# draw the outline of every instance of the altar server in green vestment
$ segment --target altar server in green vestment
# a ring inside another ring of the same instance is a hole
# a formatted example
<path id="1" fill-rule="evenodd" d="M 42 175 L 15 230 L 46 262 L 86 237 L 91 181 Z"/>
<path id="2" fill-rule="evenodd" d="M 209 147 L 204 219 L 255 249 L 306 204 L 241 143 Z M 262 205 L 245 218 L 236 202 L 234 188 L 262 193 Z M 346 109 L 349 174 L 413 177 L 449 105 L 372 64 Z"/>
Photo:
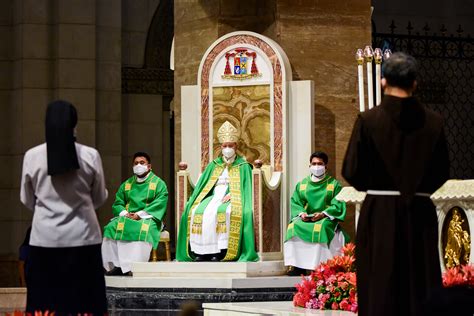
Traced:
<path id="1" fill-rule="evenodd" d="M 314 152 L 310 158 L 309 175 L 297 184 L 291 199 L 291 220 L 288 226 L 284 248 L 284 257 L 285 265 L 290 267 L 290 274 L 296 275 L 304 273 L 303 269 L 312 270 L 320 263 L 340 254 L 343 247 L 348 238 L 339 226 L 339 222 L 344 221 L 346 213 L 346 206 L 344 202 L 337 201 L 335 197 L 342 188 L 338 181 L 327 173 L 326 168 L 328 161 L 328 156 L 323 152 Z"/>
<path id="2" fill-rule="evenodd" d="M 153 173 L 151 169 L 151 160 L 149 154 L 142 152 L 134 153 L 133 164 L 134 176 L 122 183 L 117 193 L 112 209 L 114 217 L 104 228 L 104 237 L 102 247 L 103 264 L 109 275 L 125 274 L 131 271 L 132 262 L 147 262 L 152 249 L 157 249 L 162 227 L 162 221 L 166 213 L 168 198 L 168 193 L 166 185 L 163 180 Z"/>
<path id="3" fill-rule="evenodd" d="M 237 144 L 239 140 L 239 131 L 227 120 L 218 130 L 218 137 L 222 150 L 222 155 L 210 163 L 201 175 L 191 196 L 185 207 L 181 220 L 179 228 L 176 258 L 180 261 L 253 261 L 259 260 L 255 250 L 254 239 L 251 187 L 251 165 L 242 157 L 236 154 Z"/>

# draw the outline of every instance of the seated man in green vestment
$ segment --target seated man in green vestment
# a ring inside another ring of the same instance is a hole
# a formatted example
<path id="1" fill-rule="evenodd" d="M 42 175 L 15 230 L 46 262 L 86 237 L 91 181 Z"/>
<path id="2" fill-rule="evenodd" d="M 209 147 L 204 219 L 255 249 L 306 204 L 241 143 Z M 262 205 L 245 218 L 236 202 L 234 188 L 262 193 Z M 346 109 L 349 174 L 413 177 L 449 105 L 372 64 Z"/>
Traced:
<path id="1" fill-rule="evenodd" d="M 182 261 L 255 261 L 259 259 L 255 250 L 254 239 L 251 187 L 251 165 L 242 157 L 236 154 L 237 144 L 239 140 L 238 130 L 227 120 L 218 130 L 218 137 L 222 150 L 222 155 L 208 165 L 199 179 L 192 194 L 187 203 L 180 222 L 178 237 L 176 259 Z"/>
<path id="2" fill-rule="evenodd" d="M 150 251 L 157 248 L 162 227 L 162 221 L 166 213 L 168 198 L 168 192 L 165 182 L 152 172 L 151 159 L 147 153 L 137 151 L 133 158 L 133 169 L 134 175 L 121 184 L 117 193 L 112 209 L 114 217 L 105 227 L 102 248 L 103 265 L 108 275 L 127 274 L 131 271 L 132 262 L 147 262 L 150 256 Z"/>
<path id="3" fill-rule="evenodd" d="M 323 152 L 314 152 L 310 158 L 310 175 L 298 183 L 291 199 L 291 220 L 288 226 L 284 248 L 284 257 L 285 265 L 290 267 L 289 275 L 297 275 L 304 274 L 305 270 L 311 270 L 321 263 L 340 253 L 348 237 L 339 226 L 339 222 L 344 221 L 346 213 L 346 206 L 344 202 L 336 201 L 335 196 L 343 189 L 338 181 L 325 172 L 329 157 Z"/>

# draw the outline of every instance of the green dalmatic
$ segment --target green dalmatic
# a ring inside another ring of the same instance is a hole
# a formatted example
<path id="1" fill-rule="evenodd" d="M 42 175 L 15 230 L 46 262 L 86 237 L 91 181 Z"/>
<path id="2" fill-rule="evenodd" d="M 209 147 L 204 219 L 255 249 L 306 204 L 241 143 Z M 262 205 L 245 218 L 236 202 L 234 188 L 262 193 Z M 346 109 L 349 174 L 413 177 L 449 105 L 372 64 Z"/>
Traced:
<path id="1" fill-rule="evenodd" d="M 127 241 L 143 241 L 151 243 L 154 249 L 156 249 L 159 241 L 163 218 L 166 213 L 168 198 L 168 193 L 166 185 L 162 179 L 151 172 L 144 182 L 140 183 L 136 181 L 136 176 L 131 177 L 122 184 L 116 194 L 116 198 L 112 207 L 114 218 L 104 227 L 104 238 Z M 131 213 L 135 213 L 140 211 L 144 211 L 152 216 L 150 218 L 135 220 L 119 215 L 124 209 Z"/>
<path id="2" fill-rule="evenodd" d="M 298 237 L 304 241 L 312 243 L 325 243 L 329 245 L 334 235 L 339 222 L 344 221 L 346 213 L 346 207 L 345 203 L 335 199 L 335 196 L 340 192 L 342 188 L 338 181 L 327 174 L 321 181 L 312 182 L 310 175 L 297 184 L 294 192 L 291 198 L 291 221 L 287 228 L 286 241 L 294 237 Z M 333 218 L 326 217 L 316 222 L 304 222 L 298 215 L 303 212 L 312 214 L 324 212 Z M 349 240 L 348 236 L 343 231 L 346 242 Z"/>

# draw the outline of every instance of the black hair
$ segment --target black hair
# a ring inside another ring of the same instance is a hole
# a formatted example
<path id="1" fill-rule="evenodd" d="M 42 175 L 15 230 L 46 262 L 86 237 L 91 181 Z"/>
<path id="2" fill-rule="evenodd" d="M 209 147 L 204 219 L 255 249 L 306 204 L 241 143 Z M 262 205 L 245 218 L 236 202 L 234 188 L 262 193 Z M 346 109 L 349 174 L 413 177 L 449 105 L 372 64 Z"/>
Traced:
<path id="1" fill-rule="evenodd" d="M 417 62 L 414 57 L 407 54 L 400 52 L 398 52 L 393 54 L 383 63 L 382 68 L 383 77 L 386 79 L 388 85 L 405 89 L 411 88 L 417 78 L 418 68 Z"/>
<path id="2" fill-rule="evenodd" d="M 325 152 L 319 151 L 315 151 L 317 152 L 312 153 L 310 157 L 310 164 L 313 159 L 313 158 L 317 158 L 322 159 L 325 165 L 329 164 L 328 163 L 328 156 Z"/>
<path id="3" fill-rule="evenodd" d="M 146 158 L 146 159 L 149 165 L 151 163 L 151 159 L 150 155 L 145 152 L 136 152 L 133 156 L 133 160 L 134 160 L 138 157 L 142 157 Z"/>
<path id="4" fill-rule="evenodd" d="M 47 149 L 47 157 L 48 175 L 53 176 L 63 174 L 72 170 L 80 169 L 75 144 L 74 129 L 78 120 L 77 112 L 75 108 L 71 103 L 61 100 L 50 102 L 46 111 L 45 126 Z"/>

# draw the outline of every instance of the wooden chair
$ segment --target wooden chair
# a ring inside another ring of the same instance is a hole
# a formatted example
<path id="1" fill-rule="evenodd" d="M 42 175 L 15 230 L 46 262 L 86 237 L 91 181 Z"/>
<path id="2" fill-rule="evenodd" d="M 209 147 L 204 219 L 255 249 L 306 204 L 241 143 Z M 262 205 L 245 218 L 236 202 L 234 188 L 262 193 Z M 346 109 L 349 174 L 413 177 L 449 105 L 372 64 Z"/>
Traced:
<path id="1" fill-rule="evenodd" d="M 164 243 L 165 249 L 166 261 L 171 261 L 170 242 L 170 235 L 168 231 L 166 230 L 162 230 L 160 234 L 160 240 L 158 246 L 158 248 L 161 243 Z M 152 249 L 150 261 L 155 262 L 159 261 L 158 258 L 158 249 Z"/>

